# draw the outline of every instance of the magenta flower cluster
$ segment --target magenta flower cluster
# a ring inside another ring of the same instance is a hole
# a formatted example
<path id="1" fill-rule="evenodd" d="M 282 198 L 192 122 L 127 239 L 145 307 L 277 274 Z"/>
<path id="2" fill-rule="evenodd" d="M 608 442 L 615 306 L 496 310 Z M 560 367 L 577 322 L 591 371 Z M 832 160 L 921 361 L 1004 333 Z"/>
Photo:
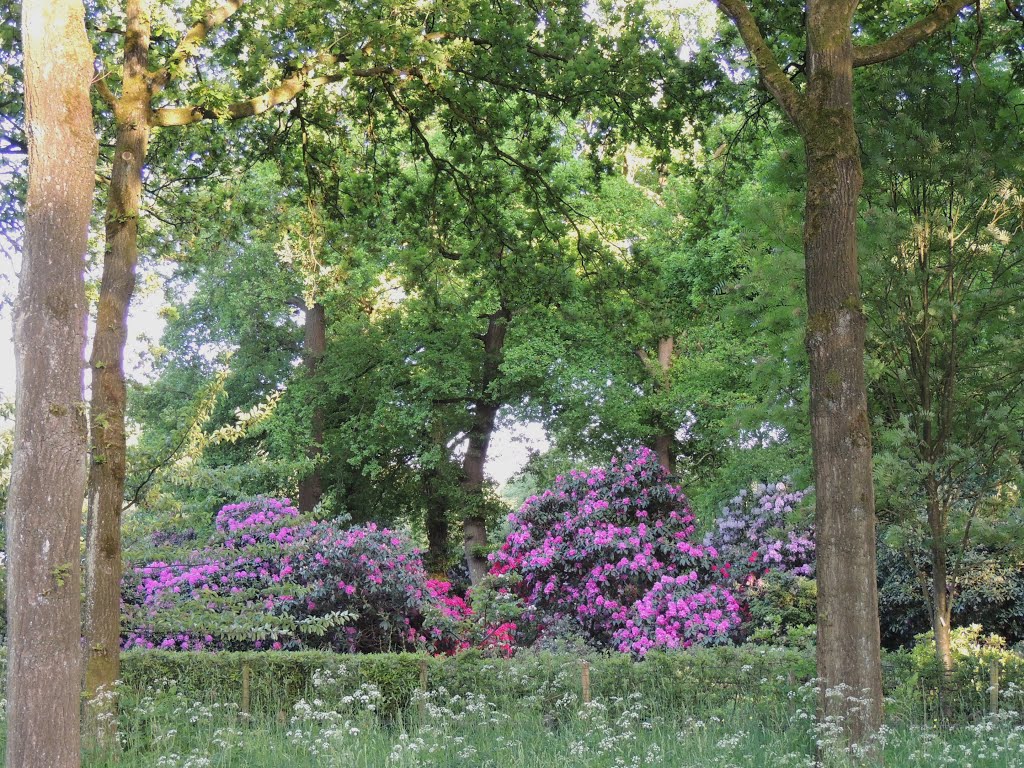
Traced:
<path id="1" fill-rule="evenodd" d="M 693 543 L 694 518 L 680 489 L 671 484 L 652 451 L 644 449 L 614 460 L 609 467 L 573 472 L 557 478 L 554 487 L 526 500 L 519 512 L 510 516 L 511 530 L 499 551 L 491 555 L 492 575 L 517 574 L 511 586 L 528 607 L 527 616 L 541 635 L 547 626 L 569 627 L 592 645 L 642 656 L 654 649 L 670 649 L 723 642 L 740 621 L 738 604 L 722 583 L 715 547 Z"/>
<path id="2" fill-rule="evenodd" d="M 401 650 L 428 647 L 429 638 L 446 639 L 455 627 L 436 606 L 419 553 L 401 533 L 371 525 L 343 529 L 332 523 L 305 520 L 287 499 L 261 498 L 223 507 L 215 518 L 215 532 L 206 546 L 171 562 L 156 561 L 132 569 L 124 584 L 127 619 L 124 647 L 155 647 L 172 650 L 329 648 L 343 652 Z M 343 622 L 328 621 L 344 611 L 351 616 Z"/>
<path id="3" fill-rule="evenodd" d="M 296 556 L 298 581 L 309 588 L 298 610 L 312 616 L 338 611 L 355 612 L 356 619 L 330 634 L 329 648 L 344 652 L 374 652 L 431 649 L 450 646 L 456 631 L 455 619 L 441 608 L 441 600 L 430 586 L 420 553 L 402 533 L 372 523 L 343 530 L 322 524 L 306 533 L 302 550 Z"/>
<path id="4" fill-rule="evenodd" d="M 705 537 L 705 544 L 718 550 L 733 580 L 741 584 L 746 584 L 771 571 L 806 577 L 814 577 L 815 551 L 813 525 L 794 523 L 790 519 L 807 497 L 809 490 L 793 491 L 789 483 L 781 481 L 774 483 L 757 483 L 749 490 L 742 490 L 724 506 L 716 522 L 715 529 Z"/>

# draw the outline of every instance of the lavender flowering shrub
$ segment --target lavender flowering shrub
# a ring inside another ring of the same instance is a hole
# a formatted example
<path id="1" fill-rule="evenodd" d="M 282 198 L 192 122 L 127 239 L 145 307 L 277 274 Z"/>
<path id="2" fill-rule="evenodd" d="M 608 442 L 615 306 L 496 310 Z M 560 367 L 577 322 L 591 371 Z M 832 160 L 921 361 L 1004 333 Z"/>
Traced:
<path id="1" fill-rule="evenodd" d="M 526 500 L 519 512 L 508 517 L 513 528 L 499 551 L 491 555 L 493 575 L 513 574 L 510 586 L 528 606 L 524 618 L 541 637 L 548 627 L 569 627 L 592 645 L 642 656 L 654 649 L 669 649 L 724 642 L 739 622 L 739 606 L 725 586 L 714 547 L 693 543 L 694 518 L 680 489 L 671 484 L 652 451 L 643 449 L 613 461 L 609 467 L 577 471 L 558 477 L 554 487 Z"/>
<path id="2" fill-rule="evenodd" d="M 305 519 L 287 500 L 261 498 L 223 507 L 217 515 L 215 532 L 207 545 L 171 562 L 156 561 L 131 569 L 123 587 L 127 616 L 124 646 L 176 650 L 329 648 L 341 652 L 410 650 L 434 642 L 449 642 L 453 628 L 430 589 L 420 555 L 402 534 L 373 524 L 341 530 L 336 524 Z"/>
<path id="3" fill-rule="evenodd" d="M 791 518 L 809 494 L 809 490 L 794 491 L 786 482 L 768 483 L 757 483 L 751 490 L 743 489 L 725 505 L 716 521 L 715 530 L 704 538 L 704 544 L 717 550 L 731 576 L 737 583 L 750 585 L 767 572 L 772 572 L 814 578 L 815 551 L 812 524 L 792 523 Z"/>

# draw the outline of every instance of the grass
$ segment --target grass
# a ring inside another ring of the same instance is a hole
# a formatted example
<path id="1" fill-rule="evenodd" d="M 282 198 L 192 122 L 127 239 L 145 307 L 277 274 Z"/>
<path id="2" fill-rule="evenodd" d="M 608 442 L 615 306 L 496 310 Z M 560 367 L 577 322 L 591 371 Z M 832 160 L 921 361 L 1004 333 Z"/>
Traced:
<path id="1" fill-rule="evenodd" d="M 815 723 L 812 713 L 816 696 L 813 684 L 795 684 L 775 701 L 737 695 L 727 704 L 709 695 L 707 707 L 682 707 L 656 679 L 641 692 L 582 701 L 574 680 L 555 678 L 539 685 L 532 695 L 504 695 L 524 672 L 515 665 L 495 666 L 487 693 L 435 689 L 416 693 L 406 707 L 397 711 L 386 706 L 384 694 L 371 683 L 354 685 L 343 660 L 334 669 L 316 672 L 309 693 L 288 711 L 243 714 L 235 700 L 219 700 L 213 691 L 201 701 L 181 691 L 173 680 L 163 680 L 139 690 L 123 690 L 119 729 L 122 751 L 119 761 L 86 754 L 85 768 L 313 768 L 393 768 L 417 766 L 483 768 L 538 768 L 558 765 L 597 768 L 779 767 L 852 766 L 864 764 L 837 746 L 833 726 Z M 891 720 L 880 736 L 886 765 L 899 767 L 1024 768 L 1024 720 L 1018 710 L 1023 698 L 1016 686 L 1008 686 L 1002 711 L 950 729 L 910 722 L 897 700 L 890 704 Z"/>

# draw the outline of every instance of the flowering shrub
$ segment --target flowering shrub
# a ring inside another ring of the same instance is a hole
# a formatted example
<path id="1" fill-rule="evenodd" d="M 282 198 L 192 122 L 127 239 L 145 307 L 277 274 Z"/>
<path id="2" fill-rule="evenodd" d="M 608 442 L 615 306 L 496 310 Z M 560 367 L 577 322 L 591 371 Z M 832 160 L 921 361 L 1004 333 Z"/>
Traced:
<path id="1" fill-rule="evenodd" d="M 784 481 L 772 484 L 757 483 L 751 491 L 743 489 L 724 506 L 716 522 L 716 529 L 705 537 L 704 543 L 717 549 L 730 576 L 738 583 L 749 584 L 768 571 L 780 572 L 795 576 L 814 577 L 814 545 L 812 525 L 793 525 L 788 518 L 802 503 L 809 491 L 792 491 Z"/>
<path id="2" fill-rule="evenodd" d="M 454 615 L 446 616 L 443 610 L 433 610 L 438 599 L 430 588 L 420 554 L 402 534 L 370 524 L 341 531 L 322 524 L 305 534 L 303 550 L 297 554 L 297 579 L 309 589 L 296 613 L 317 616 L 331 615 L 340 611 L 354 612 L 354 619 L 330 634 L 332 649 L 349 652 L 372 652 L 415 649 L 430 640 L 440 645 L 452 644 L 455 630 Z M 430 627 L 424 621 L 427 613 L 431 613 Z"/>
<path id="3" fill-rule="evenodd" d="M 671 484 L 652 451 L 644 449 L 622 458 L 613 458 L 610 467 L 573 472 L 557 478 L 554 488 L 527 499 L 518 513 L 509 516 L 512 529 L 500 550 L 491 556 L 493 575 L 515 574 L 519 580 L 511 587 L 526 604 L 535 629 L 542 634 L 545 627 L 570 625 L 592 645 L 642 655 L 655 648 L 676 648 L 724 641 L 739 621 L 738 607 L 732 595 L 717 583 L 716 549 L 691 542 L 695 522 L 679 489 Z"/>
<path id="4" fill-rule="evenodd" d="M 304 519 L 288 500 L 262 498 L 223 507 L 216 517 L 215 531 L 207 546 L 171 563 L 159 561 L 135 568 L 123 585 L 129 610 L 124 646 L 178 650 L 330 648 L 342 652 L 404 650 L 421 647 L 428 639 L 447 640 L 454 631 L 454 624 L 435 608 L 420 555 L 402 534 L 372 524 L 343 530 L 332 524 Z"/>

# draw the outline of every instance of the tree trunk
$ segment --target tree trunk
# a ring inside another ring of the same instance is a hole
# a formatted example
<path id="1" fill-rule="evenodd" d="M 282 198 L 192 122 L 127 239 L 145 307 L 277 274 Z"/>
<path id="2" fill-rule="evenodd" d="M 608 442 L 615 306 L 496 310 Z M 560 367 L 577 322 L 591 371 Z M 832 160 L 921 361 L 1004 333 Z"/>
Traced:
<path id="1" fill-rule="evenodd" d="M 675 474 L 675 460 L 674 435 L 665 433 L 656 435 L 654 441 L 654 451 L 657 457 L 659 463 L 663 469 L 670 474 Z"/>
<path id="2" fill-rule="evenodd" d="M 324 306 L 318 302 L 306 310 L 304 341 L 304 352 L 308 378 L 315 384 L 318 367 L 326 351 L 326 320 Z M 303 512 L 311 512 L 322 499 L 322 477 L 319 465 L 315 463 L 310 474 L 301 480 L 299 490 L 299 510 Z M 317 400 L 313 406 L 311 422 L 311 439 L 306 456 L 316 463 L 321 455 L 324 433 L 324 414 L 322 408 Z"/>
<path id="3" fill-rule="evenodd" d="M 425 524 L 428 546 L 424 560 L 427 572 L 432 578 L 445 579 L 450 557 L 449 539 L 450 531 L 447 506 L 444 494 L 434 484 L 435 480 L 440 481 L 438 475 L 434 474 L 429 484 L 426 502 Z"/>
<path id="4" fill-rule="evenodd" d="M 851 21 L 854 3 L 812 2 L 807 21 L 809 66 L 808 109 L 803 129 L 807 158 L 807 188 L 804 238 L 808 303 L 807 346 L 810 364 L 810 409 L 816 500 L 818 674 L 821 681 L 820 718 L 838 718 L 850 743 L 865 745 L 882 724 L 882 697 L 875 547 L 875 522 L 870 425 L 868 420 L 864 363 L 866 319 L 861 306 L 855 225 L 862 173 L 853 114 Z"/>
<path id="5" fill-rule="evenodd" d="M 80 662 L 80 530 L 86 475 L 86 429 L 83 398 L 83 358 L 87 309 L 83 276 L 97 155 L 89 93 L 92 75 L 92 52 L 85 33 L 83 5 L 75 0 L 23 0 L 22 29 L 29 170 L 22 265 L 14 317 L 16 400 L 13 462 L 7 511 L 8 579 L 8 636 L 6 765 L 15 768 L 77 768 L 80 764 L 79 720 Z"/>
<path id="6" fill-rule="evenodd" d="M 654 449 L 660 464 L 669 474 L 674 474 L 676 469 L 675 442 L 675 432 L 678 425 L 671 424 L 669 414 L 663 414 L 660 426 L 664 431 L 656 436 Z M 660 388 L 666 396 L 671 388 L 671 372 L 674 350 L 674 337 L 668 336 L 659 339 L 658 350 L 658 366 L 660 374 Z"/>
<path id="7" fill-rule="evenodd" d="M 487 544 L 486 522 L 481 509 L 483 502 L 482 492 L 485 482 L 484 468 L 498 409 L 497 404 L 483 404 L 478 402 L 473 425 L 470 431 L 467 448 L 463 463 L 463 478 L 461 486 L 471 504 L 476 504 L 476 508 L 464 520 L 463 526 L 465 554 L 471 582 L 475 586 L 486 576 L 489 565 L 486 556 L 482 553 Z"/>
<path id="8" fill-rule="evenodd" d="M 120 528 L 126 470 L 124 351 L 127 337 L 127 317 L 136 282 L 138 223 L 142 191 L 142 172 L 150 130 L 150 88 L 146 77 L 150 30 L 141 0 L 130 0 L 127 5 L 123 91 L 115 109 L 116 141 L 105 218 L 105 248 L 94 339 L 91 358 L 92 394 L 90 411 L 91 451 L 86 549 L 84 728 L 87 747 L 114 748 L 116 739 L 116 704 L 112 688 L 120 673 L 120 587 L 122 568 Z"/>
<path id="9" fill-rule="evenodd" d="M 485 482 L 484 468 L 500 404 L 490 390 L 492 386 L 501 376 L 500 366 L 503 358 L 503 347 L 511 313 L 504 307 L 488 317 L 488 327 L 482 338 L 484 349 L 484 357 L 480 380 L 480 396 L 474 403 L 473 423 L 469 431 L 467 450 L 463 461 L 461 486 L 474 509 L 465 518 L 463 523 L 464 547 L 471 583 L 475 586 L 486 576 L 489 565 L 483 552 L 487 544 L 486 521 L 482 511 L 484 501 L 482 493 Z"/>
<path id="10" fill-rule="evenodd" d="M 636 353 L 644 364 L 648 373 L 656 381 L 656 394 L 652 396 L 656 398 L 660 395 L 667 396 L 671 388 L 671 372 L 674 350 L 674 336 L 665 336 L 658 340 L 657 365 L 651 359 L 645 350 L 637 348 Z M 658 459 L 660 466 L 670 474 L 674 474 L 676 466 L 676 444 L 675 433 L 678 425 L 673 425 L 670 414 L 655 410 L 652 427 L 656 430 L 651 447 Z"/>
<path id="11" fill-rule="evenodd" d="M 946 677 L 952 673 L 953 663 L 951 648 L 951 615 L 952 603 L 948 589 L 948 571 L 946 541 L 946 518 L 937 480 L 930 475 L 926 480 L 928 516 L 931 538 L 932 572 L 931 597 L 932 609 L 932 623 L 937 659 Z"/>

